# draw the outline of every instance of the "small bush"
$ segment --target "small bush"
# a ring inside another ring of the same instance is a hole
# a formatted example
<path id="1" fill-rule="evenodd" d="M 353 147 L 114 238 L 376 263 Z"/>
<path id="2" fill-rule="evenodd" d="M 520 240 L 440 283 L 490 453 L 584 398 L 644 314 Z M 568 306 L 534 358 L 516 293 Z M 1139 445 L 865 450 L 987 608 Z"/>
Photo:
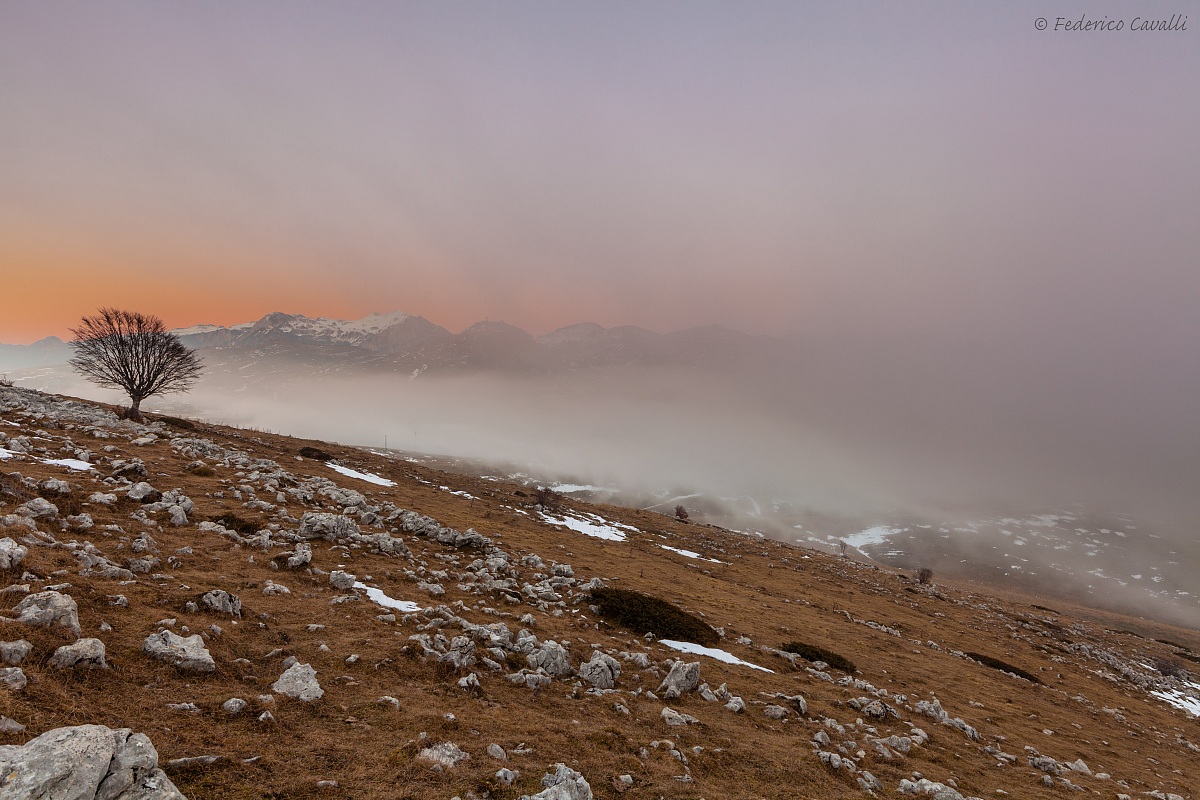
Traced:
<path id="1" fill-rule="evenodd" d="M 191 475 L 199 477 L 212 477 L 216 475 L 215 469 L 205 464 L 201 464 L 196 466 L 191 467 L 187 470 Z"/>
<path id="2" fill-rule="evenodd" d="M 592 590 L 591 595 L 600 610 L 600 616 L 610 622 L 632 630 L 640 634 L 652 633 L 658 638 L 689 642 L 709 646 L 717 644 L 720 638 L 713 628 L 698 618 L 669 602 L 631 590 L 606 588 Z"/>
<path id="3" fill-rule="evenodd" d="M 536 503 L 542 506 L 543 510 L 554 511 L 558 510 L 563 499 L 561 495 L 546 487 L 538 487 L 533 495 Z"/>
<path id="4" fill-rule="evenodd" d="M 921 585 L 927 585 L 931 582 L 933 575 L 933 570 L 928 567 L 922 567 L 916 571 L 916 578 Z"/>
<path id="5" fill-rule="evenodd" d="M 1010 673 L 1036 684 L 1041 684 L 1042 682 L 1038 677 L 1022 669 L 992 657 L 967 651 L 966 656 L 983 664 L 998 670 Z"/>
<path id="6" fill-rule="evenodd" d="M 226 528 L 234 531 L 244 536 L 252 535 L 257 533 L 261 527 L 260 525 L 240 517 L 235 514 L 228 512 L 211 518 L 212 521 L 220 524 Z"/>
<path id="7" fill-rule="evenodd" d="M 314 447 L 307 446 L 299 449 L 299 455 L 305 458 L 326 462 L 332 460 L 332 455 Z"/>
<path id="8" fill-rule="evenodd" d="M 675 517 L 682 521 L 686 521 L 689 519 L 689 515 L 687 511 L 683 505 L 677 505 L 675 508 Z"/>
<path id="9" fill-rule="evenodd" d="M 811 662 L 823 661 L 833 668 L 849 673 L 853 673 L 857 671 L 856 665 L 849 659 L 820 647 L 796 641 L 792 641 L 783 644 L 779 649 L 799 656 Z"/>
<path id="10" fill-rule="evenodd" d="M 1154 667 L 1162 676 L 1177 678 L 1181 680 L 1189 680 L 1189 672 L 1181 663 L 1172 659 L 1159 657 L 1154 659 Z"/>
<path id="11" fill-rule="evenodd" d="M 172 427 L 183 430 L 196 430 L 196 425 L 192 422 L 185 419 L 169 416 L 161 416 L 157 418 L 162 422 Z"/>

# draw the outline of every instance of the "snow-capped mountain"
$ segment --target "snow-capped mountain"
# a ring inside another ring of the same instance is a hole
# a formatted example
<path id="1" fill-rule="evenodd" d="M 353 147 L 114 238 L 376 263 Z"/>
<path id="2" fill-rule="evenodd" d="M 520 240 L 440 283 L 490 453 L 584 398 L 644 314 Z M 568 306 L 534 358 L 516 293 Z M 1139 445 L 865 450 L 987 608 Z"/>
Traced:
<path id="1" fill-rule="evenodd" d="M 783 343 L 766 336 L 751 336 L 713 325 L 662 334 L 633 326 L 606 327 L 590 322 L 568 326 L 536 338 L 516 326 L 497 321 L 481 321 L 456 334 L 419 316 L 398 312 L 373 314 L 358 320 L 340 320 L 274 312 L 255 322 L 231 326 L 199 325 L 174 331 L 192 348 L 224 348 L 265 350 L 274 355 L 320 358 L 334 354 L 326 348 L 333 346 L 341 363 L 370 362 L 373 368 L 387 367 L 388 362 L 400 371 L 451 369 L 500 369 L 543 372 L 628 364 L 706 368 L 744 367 L 770 359 Z"/>

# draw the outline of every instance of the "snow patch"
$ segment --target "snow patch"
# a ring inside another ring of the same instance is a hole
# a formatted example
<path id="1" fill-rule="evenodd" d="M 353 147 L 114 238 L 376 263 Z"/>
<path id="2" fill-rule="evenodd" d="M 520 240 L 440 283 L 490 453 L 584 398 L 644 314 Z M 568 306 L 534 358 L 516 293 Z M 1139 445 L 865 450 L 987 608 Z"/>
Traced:
<path id="1" fill-rule="evenodd" d="M 541 512 L 542 519 L 550 524 L 563 526 L 592 537 L 610 541 L 625 541 L 627 537 L 622 528 L 636 533 L 638 529 L 631 526 L 611 522 L 595 514 L 581 513 L 578 517 L 567 514 L 556 516 Z"/>
<path id="2" fill-rule="evenodd" d="M 345 476 L 354 478 L 368 482 L 376 485 L 385 486 L 396 486 L 395 482 L 372 473 L 363 472 L 351 469 L 331 462 L 327 462 L 327 466 L 339 473 Z"/>
<path id="3" fill-rule="evenodd" d="M 1200 717 L 1200 698 L 1189 695 L 1180 690 L 1165 690 L 1163 691 L 1151 691 L 1150 694 L 1163 700 L 1169 704 L 1184 711 L 1193 716 Z M 1188 685 L 1200 691 L 1200 684 L 1189 681 Z"/>
<path id="4" fill-rule="evenodd" d="M 354 582 L 354 588 L 364 590 L 370 600 L 383 607 L 393 609 L 407 613 L 418 611 L 422 608 L 418 603 L 411 601 L 396 600 L 390 597 L 378 588 L 370 587 L 361 582 Z"/>
<path id="5" fill-rule="evenodd" d="M 693 551 L 673 547 L 665 545 L 660 545 L 661 548 L 667 550 L 683 555 L 687 557 L 713 563 L 726 563 L 712 558 L 707 558 Z"/>
<path id="6" fill-rule="evenodd" d="M 889 535 L 902 532 L 905 529 L 897 528 L 888 528 L 884 526 L 876 526 L 844 538 L 844 541 L 849 545 L 858 549 L 866 546 L 884 543 Z"/>
<path id="7" fill-rule="evenodd" d="M 773 670 L 742 660 L 726 651 L 715 648 L 711 648 L 692 643 L 673 640 L 660 640 L 660 644 L 684 653 L 704 655 L 726 663 L 745 666 L 773 674 Z"/>
<path id="8" fill-rule="evenodd" d="M 41 462 L 45 464 L 55 466 L 62 466 L 75 471 L 86 471 L 93 470 L 94 466 L 88 462 L 76 459 L 48 459 Z"/>

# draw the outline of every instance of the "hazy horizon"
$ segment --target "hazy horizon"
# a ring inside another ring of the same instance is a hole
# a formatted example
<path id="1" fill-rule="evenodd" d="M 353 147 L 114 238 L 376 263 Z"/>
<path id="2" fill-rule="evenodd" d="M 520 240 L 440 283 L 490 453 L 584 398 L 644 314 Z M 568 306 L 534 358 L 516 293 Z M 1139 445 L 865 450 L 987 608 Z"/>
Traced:
<path id="1" fill-rule="evenodd" d="M 1133 17 L 1167 19 L 1181 10 L 1163 2 L 848 2 L 499 4 L 460 2 L 202 4 L 9 2 L 0 7 L 0 147 L 0 342 L 26 342 L 59 334 L 102 305 L 158 314 L 171 327 L 249 322 L 277 310 L 346 320 L 398 309 L 458 332 L 481 319 L 502 320 L 537 335 L 581 321 L 666 332 L 710 324 L 784 340 L 787 354 L 741 383 L 626 372 L 586 393 L 536 382 L 377 388 L 382 397 L 313 383 L 311 408 L 271 408 L 263 398 L 226 393 L 227 413 L 300 426 L 343 397 L 362 404 L 345 425 L 380 426 L 408 401 L 408 415 L 440 420 L 446 446 L 651 477 L 674 472 L 701 481 L 740 483 L 851 507 L 909 509 L 931 503 L 1096 501 L 1170 519 L 1175 541 L 1191 546 L 1200 521 L 1200 14 L 1174 31 L 1135 31 Z M 1122 31 L 1071 31 L 1061 21 L 1121 20 Z M 541 408 L 558 440 L 539 442 L 530 409 Z"/>

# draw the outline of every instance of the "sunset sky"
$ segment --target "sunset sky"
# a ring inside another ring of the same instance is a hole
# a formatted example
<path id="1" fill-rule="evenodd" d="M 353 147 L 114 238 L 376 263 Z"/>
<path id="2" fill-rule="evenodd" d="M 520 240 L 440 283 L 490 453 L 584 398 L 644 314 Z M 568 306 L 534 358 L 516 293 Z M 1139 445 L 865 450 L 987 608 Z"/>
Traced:
<path id="1" fill-rule="evenodd" d="M 664 2 L 93 3 L 5 1 L 0 17 L 0 342 L 26 342 L 65 331 L 82 314 L 106 304 L 160 314 L 172 326 L 246 321 L 276 310 L 342 318 L 402 309 L 456 330 L 482 318 L 503 319 L 537 333 L 584 320 L 665 330 L 715 322 L 750 332 L 1002 340 L 1094 359 L 1149 357 L 1173 365 L 1200 337 L 1200 11 L 1179 31 L 1133 32 L 1134 17 L 1162 19 L 1197 8 L 1192 3 Z M 1054 31 L 1058 15 L 1076 20 L 1123 20 L 1124 31 Z"/>

